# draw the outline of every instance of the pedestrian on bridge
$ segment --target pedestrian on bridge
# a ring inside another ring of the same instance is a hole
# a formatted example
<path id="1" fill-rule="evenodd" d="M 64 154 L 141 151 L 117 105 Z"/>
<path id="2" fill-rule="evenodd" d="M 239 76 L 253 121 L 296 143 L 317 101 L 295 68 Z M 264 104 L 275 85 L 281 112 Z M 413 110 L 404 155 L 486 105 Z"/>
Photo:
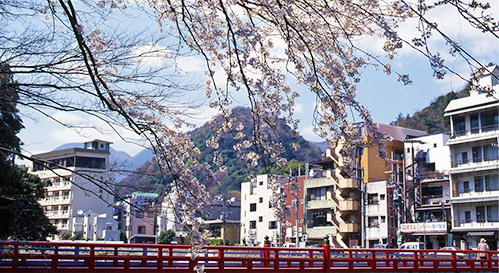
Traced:
<path id="1" fill-rule="evenodd" d="M 480 251 L 486 251 L 490 250 L 488 244 L 487 244 L 485 239 L 483 238 L 481 238 L 480 242 L 477 247 L 477 250 Z M 477 254 L 481 260 L 487 259 L 487 253 L 483 252 L 481 252 Z M 486 262 L 482 261 L 481 264 L 482 268 L 485 264 L 486 266 Z"/>

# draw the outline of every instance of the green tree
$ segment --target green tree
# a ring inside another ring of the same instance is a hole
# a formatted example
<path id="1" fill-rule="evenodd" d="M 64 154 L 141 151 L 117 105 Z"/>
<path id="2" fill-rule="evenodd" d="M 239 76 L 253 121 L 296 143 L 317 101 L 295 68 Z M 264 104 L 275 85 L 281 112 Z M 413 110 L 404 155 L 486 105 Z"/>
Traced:
<path id="1" fill-rule="evenodd" d="M 15 157 L 11 151 L 20 152 L 20 139 L 16 136 L 23 127 L 16 107 L 18 96 L 8 65 L 4 63 L 0 63 L 0 239 L 39 240 L 43 240 L 49 236 L 57 233 L 56 228 L 49 222 L 37 200 L 43 197 L 45 192 L 45 188 L 48 184 L 42 181 L 36 176 L 29 174 L 26 168 L 16 166 L 14 161 Z"/>
<path id="2" fill-rule="evenodd" d="M 161 244 L 169 244 L 174 240 L 175 236 L 175 235 L 174 231 L 168 230 L 167 231 L 161 232 L 159 236 L 158 237 L 158 243 Z"/>

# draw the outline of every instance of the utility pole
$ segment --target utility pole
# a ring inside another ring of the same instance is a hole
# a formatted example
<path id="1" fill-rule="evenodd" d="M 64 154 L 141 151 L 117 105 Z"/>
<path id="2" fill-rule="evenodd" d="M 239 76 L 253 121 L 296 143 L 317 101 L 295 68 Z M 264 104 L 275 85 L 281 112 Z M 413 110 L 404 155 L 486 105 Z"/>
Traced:
<path id="1" fill-rule="evenodd" d="M 294 198 L 293 202 L 295 206 L 295 229 L 296 227 L 295 242 L 296 242 L 295 246 L 298 247 L 299 241 L 299 200 L 298 195 L 300 191 L 299 183 L 298 182 L 298 178 L 296 177 L 291 176 L 291 168 L 290 170 L 290 174 L 288 183 L 290 191 Z"/>

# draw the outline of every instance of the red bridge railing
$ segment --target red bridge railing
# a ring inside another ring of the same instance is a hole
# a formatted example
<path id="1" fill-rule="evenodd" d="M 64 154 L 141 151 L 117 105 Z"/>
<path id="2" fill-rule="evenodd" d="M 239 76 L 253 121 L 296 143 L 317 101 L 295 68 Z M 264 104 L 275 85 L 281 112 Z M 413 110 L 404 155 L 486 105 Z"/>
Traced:
<path id="1" fill-rule="evenodd" d="M 364 272 L 402 272 L 457 271 L 495 272 L 499 271 L 499 251 L 472 251 L 414 250 L 380 249 L 331 249 L 329 245 L 319 248 L 285 248 L 263 247 L 207 246 L 196 249 L 190 246 L 178 245 L 168 245 L 66 242 L 23 242 L 5 241 L 0 243 L 0 272 L 133 272 L 193 272 L 201 267 L 205 272 L 274 272 L 282 270 L 288 272 L 349 272 L 353 271 Z M 476 259 L 484 252 L 485 259 Z"/>

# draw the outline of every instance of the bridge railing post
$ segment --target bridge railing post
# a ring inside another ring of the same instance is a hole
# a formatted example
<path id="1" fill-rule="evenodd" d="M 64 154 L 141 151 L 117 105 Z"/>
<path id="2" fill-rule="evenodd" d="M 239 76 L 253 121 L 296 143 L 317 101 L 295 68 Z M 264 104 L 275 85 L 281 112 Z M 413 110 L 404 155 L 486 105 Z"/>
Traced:
<path id="1" fill-rule="evenodd" d="M 325 235 L 323 243 L 323 266 L 324 272 L 330 272 L 331 268 L 331 253 L 329 240 L 329 236 L 327 235 Z"/>
<path id="2" fill-rule="evenodd" d="M 51 270 L 57 270 L 58 264 L 58 247 L 56 244 L 54 247 L 54 252 L 52 257 L 51 266 Z"/>
<path id="3" fill-rule="evenodd" d="M 16 243 L 13 243 L 12 256 L 12 267 L 13 269 L 17 269 L 18 267 L 18 253 L 19 255 L 18 243 L 14 242 Z"/>
<path id="4" fill-rule="evenodd" d="M 268 250 L 264 250 L 263 253 L 264 263 L 264 267 L 269 267 L 270 265 L 270 260 L 269 262 L 270 256 L 270 251 Z M 270 247 L 270 243 L 269 238 L 270 237 L 266 236 L 264 238 L 264 248 L 268 248 Z"/>
<path id="5" fill-rule="evenodd" d="M 162 247 L 158 247 L 157 252 L 157 268 L 158 270 L 162 270 L 163 268 L 163 249 Z"/>
<path id="6" fill-rule="evenodd" d="M 88 268 L 90 272 L 94 272 L 95 266 L 95 248 L 94 246 L 90 246 L 89 255 L 89 259 Z"/>
<path id="7" fill-rule="evenodd" d="M 221 247 L 219 250 L 218 248 L 218 269 L 224 269 L 224 251 Z"/>

